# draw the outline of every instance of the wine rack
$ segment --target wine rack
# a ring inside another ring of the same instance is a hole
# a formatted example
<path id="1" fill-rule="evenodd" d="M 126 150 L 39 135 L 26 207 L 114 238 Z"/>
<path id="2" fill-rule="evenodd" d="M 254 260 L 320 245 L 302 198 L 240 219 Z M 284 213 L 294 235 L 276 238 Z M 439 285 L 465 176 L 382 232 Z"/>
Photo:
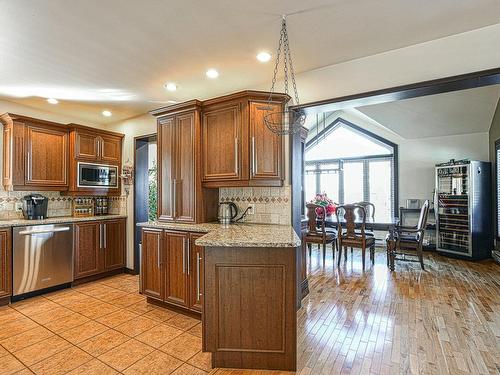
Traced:
<path id="1" fill-rule="evenodd" d="M 490 242 L 488 239 L 491 235 L 491 214 L 491 209 L 487 207 L 491 197 L 490 165 L 486 162 L 461 161 L 460 164 L 448 163 L 436 166 L 436 192 L 435 201 L 437 228 L 437 249 L 441 252 L 469 258 L 478 258 L 485 254 Z"/>

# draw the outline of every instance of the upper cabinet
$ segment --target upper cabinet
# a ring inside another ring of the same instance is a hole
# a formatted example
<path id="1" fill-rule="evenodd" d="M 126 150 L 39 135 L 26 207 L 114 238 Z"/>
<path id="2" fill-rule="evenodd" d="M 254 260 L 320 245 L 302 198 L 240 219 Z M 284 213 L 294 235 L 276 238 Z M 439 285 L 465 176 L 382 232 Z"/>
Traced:
<path id="1" fill-rule="evenodd" d="M 0 117 L 4 127 L 3 134 L 3 172 L 3 185 L 6 190 L 51 190 L 66 191 L 68 187 L 68 128 L 64 125 L 13 114 L 6 113 Z"/>
<path id="2" fill-rule="evenodd" d="M 201 138 L 200 101 L 191 101 L 180 105 L 171 106 L 151 112 L 157 117 L 158 167 L 158 220 L 163 221 L 170 221 L 190 223 L 210 221 L 216 219 L 218 198 L 218 190 L 202 188 L 201 163 Z"/>
<path id="3" fill-rule="evenodd" d="M 270 131 L 265 124 L 264 116 L 271 112 L 282 112 L 288 96 L 281 94 L 274 95 L 271 104 L 267 100 L 270 93 L 250 91 L 245 91 L 203 102 L 202 117 L 202 149 L 203 171 L 203 186 L 210 187 L 255 186 L 281 186 L 284 178 L 283 157 L 284 151 L 282 137 Z"/>
<path id="4" fill-rule="evenodd" d="M 78 163 L 85 163 L 111 165 L 117 167 L 119 174 L 121 170 L 122 154 L 122 144 L 123 134 L 92 128 L 86 126 L 75 124 L 69 124 L 69 151 L 70 155 L 69 164 L 69 186 L 67 194 L 72 195 L 117 195 L 121 194 L 120 181 L 118 181 L 118 186 L 113 188 L 95 187 L 86 187 L 78 186 Z"/>

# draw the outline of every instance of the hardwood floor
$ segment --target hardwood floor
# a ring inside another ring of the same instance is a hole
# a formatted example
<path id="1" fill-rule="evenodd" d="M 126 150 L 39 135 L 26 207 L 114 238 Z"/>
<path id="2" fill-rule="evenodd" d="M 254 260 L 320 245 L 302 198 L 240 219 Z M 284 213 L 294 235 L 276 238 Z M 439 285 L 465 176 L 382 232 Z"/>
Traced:
<path id="1" fill-rule="evenodd" d="M 497 374 L 500 368 L 500 266 L 491 261 L 477 262 L 459 261 L 425 252 L 426 271 L 421 271 L 417 263 L 397 263 L 395 273 L 388 272 L 384 251 L 377 251 L 375 267 L 368 262 L 366 271 L 362 272 L 359 250 L 338 268 L 332 263 L 330 246 L 325 268 L 318 253 L 314 249 L 310 269 L 310 295 L 306 297 L 298 314 L 298 375 L 351 374 Z M 60 374 L 69 373 L 101 374 L 110 373 L 206 374 L 210 369 L 210 354 L 201 352 L 201 326 L 198 321 L 146 303 L 145 298 L 138 294 L 138 278 L 130 275 L 120 275 L 0 308 L 0 374 L 21 373 Z M 213 369 L 211 375 L 272 375 L 291 374 L 284 372 Z"/>
<path id="2" fill-rule="evenodd" d="M 450 259 L 431 253 L 425 252 L 426 271 L 421 271 L 418 263 L 398 262 L 394 274 L 387 270 L 385 254 L 381 249 L 376 252 L 376 263 L 362 272 L 360 251 L 354 250 L 354 260 L 349 253 L 347 262 L 342 261 L 339 269 L 332 263 L 330 246 L 326 265 L 323 269 L 318 250 L 313 252 L 310 268 L 310 295 L 303 300 L 303 306 L 298 313 L 298 374 L 499 374 L 500 367 L 500 266 L 492 261 L 468 262 Z M 248 371 L 215 369 L 212 373 L 218 375 L 277 374 L 288 374 L 283 372 Z"/>

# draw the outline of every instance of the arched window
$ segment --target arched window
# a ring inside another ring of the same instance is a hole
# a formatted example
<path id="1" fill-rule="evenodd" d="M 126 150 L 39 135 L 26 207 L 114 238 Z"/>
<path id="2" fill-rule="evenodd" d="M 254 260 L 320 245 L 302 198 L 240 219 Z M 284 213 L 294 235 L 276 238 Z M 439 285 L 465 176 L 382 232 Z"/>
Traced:
<path id="1" fill-rule="evenodd" d="M 381 222 L 395 215 L 397 204 L 397 145 L 359 127 L 339 117 L 323 130 L 317 134 L 313 131 L 312 138 L 306 143 L 305 156 L 305 193 L 306 201 L 310 201 L 317 193 L 325 193 L 336 202 L 343 204 L 367 201 L 374 203 L 376 220 Z"/>

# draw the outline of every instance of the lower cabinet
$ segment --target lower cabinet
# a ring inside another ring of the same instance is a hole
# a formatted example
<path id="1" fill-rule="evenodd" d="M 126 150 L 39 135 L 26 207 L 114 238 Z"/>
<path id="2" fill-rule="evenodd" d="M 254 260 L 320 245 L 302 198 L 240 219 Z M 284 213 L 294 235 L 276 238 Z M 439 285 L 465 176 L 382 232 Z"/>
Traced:
<path id="1" fill-rule="evenodd" d="M 11 257 L 12 250 L 11 239 L 11 228 L 4 229 L 0 229 L 0 298 L 9 297 L 12 293 L 12 280 Z"/>
<path id="2" fill-rule="evenodd" d="M 113 219 L 107 220 L 83 222 L 75 223 L 74 228 L 74 279 L 77 279 L 102 273 L 116 269 L 125 267 L 125 227 L 126 219 Z"/>
<path id="3" fill-rule="evenodd" d="M 203 235 L 185 232 L 145 228 L 142 231 L 141 283 L 141 292 L 147 296 L 165 302 L 174 306 L 198 312 L 202 310 L 202 276 L 203 268 L 202 264 L 203 248 L 195 245 L 195 239 Z"/>

